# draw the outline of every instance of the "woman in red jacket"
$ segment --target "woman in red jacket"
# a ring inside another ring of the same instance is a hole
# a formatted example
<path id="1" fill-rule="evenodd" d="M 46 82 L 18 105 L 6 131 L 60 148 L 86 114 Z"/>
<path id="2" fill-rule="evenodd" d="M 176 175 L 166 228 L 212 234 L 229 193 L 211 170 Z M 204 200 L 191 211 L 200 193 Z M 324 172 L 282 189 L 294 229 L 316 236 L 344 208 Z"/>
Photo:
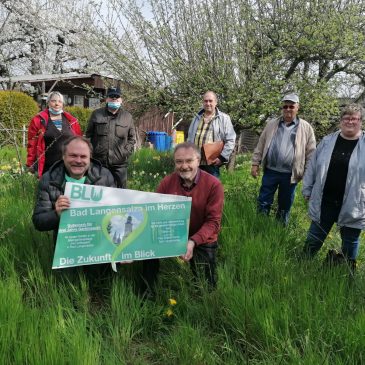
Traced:
<path id="1" fill-rule="evenodd" d="M 65 140 L 74 135 L 83 135 L 77 119 L 70 114 L 63 111 L 64 100 L 63 95 L 59 92 L 55 91 L 50 93 L 47 99 L 47 108 L 32 118 L 28 130 L 27 159 L 26 164 L 30 171 L 37 174 L 39 178 L 57 161 L 62 158 L 62 146 Z"/>

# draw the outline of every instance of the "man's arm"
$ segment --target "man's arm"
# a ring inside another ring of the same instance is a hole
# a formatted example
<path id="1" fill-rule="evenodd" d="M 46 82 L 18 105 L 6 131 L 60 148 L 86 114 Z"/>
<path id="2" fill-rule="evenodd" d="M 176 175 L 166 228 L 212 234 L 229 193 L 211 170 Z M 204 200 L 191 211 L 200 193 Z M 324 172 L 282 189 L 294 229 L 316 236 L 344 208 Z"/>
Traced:
<path id="1" fill-rule="evenodd" d="M 133 153 L 135 144 L 136 142 L 136 133 L 134 124 L 132 119 L 131 121 L 131 125 L 128 132 L 128 137 L 126 143 L 125 148 L 128 152 L 128 155 L 130 155 Z"/>
<path id="2" fill-rule="evenodd" d="M 252 166 L 260 166 L 261 163 L 264 150 L 264 147 L 266 143 L 267 131 L 267 127 L 265 127 L 260 136 L 259 139 L 258 143 L 255 149 L 254 150 L 252 157 Z"/>
<path id="3" fill-rule="evenodd" d="M 50 199 L 50 195 L 48 189 L 48 181 L 46 184 L 43 179 L 39 183 L 38 191 L 37 195 L 37 199 L 32 218 L 33 223 L 36 229 L 40 231 L 45 231 L 57 229 L 59 224 L 60 217 L 56 210 L 56 201 L 54 205 Z M 61 206 L 57 205 L 59 211 L 60 213 L 60 207 Z"/>
<path id="4" fill-rule="evenodd" d="M 223 186 L 218 180 L 217 183 L 211 187 L 208 198 L 206 204 L 204 222 L 200 228 L 195 234 L 190 237 L 190 240 L 194 241 L 196 245 L 206 243 L 211 236 L 219 233 L 221 224 L 221 220 L 223 208 L 224 200 L 224 191 Z"/>
<path id="5" fill-rule="evenodd" d="M 224 115 L 224 117 L 222 121 L 223 123 L 224 137 L 223 135 L 224 146 L 220 156 L 222 162 L 227 162 L 229 159 L 233 151 L 235 146 L 236 136 L 231 119 L 229 115 Z"/>
<path id="6" fill-rule="evenodd" d="M 191 122 L 188 131 L 187 142 L 195 143 L 194 142 L 195 138 L 196 127 L 197 119 L 197 117 L 199 121 L 199 117 L 200 119 L 199 115 L 196 115 Z"/>
<path id="7" fill-rule="evenodd" d="M 310 125 L 309 128 L 309 134 L 306 145 L 305 154 L 305 169 L 307 165 L 316 148 L 316 141 L 314 131 L 312 127 Z"/>

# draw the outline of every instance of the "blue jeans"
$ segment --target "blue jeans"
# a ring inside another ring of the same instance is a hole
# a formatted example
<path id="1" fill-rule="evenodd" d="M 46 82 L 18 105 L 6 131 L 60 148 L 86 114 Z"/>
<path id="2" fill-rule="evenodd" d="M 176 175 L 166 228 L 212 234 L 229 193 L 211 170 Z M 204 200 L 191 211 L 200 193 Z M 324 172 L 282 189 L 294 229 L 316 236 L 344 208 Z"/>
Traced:
<path id="1" fill-rule="evenodd" d="M 274 198 L 276 190 L 278 189 L 278 209 L 276 214 L 276 218 L 287 226 L 290 211 L 295 195 L 296 183 L 291 183 L 291 173 L 285 173 L 279 172 L 266 168 L 262 179 L 262 183 L 257 201 L 258 201 L 258 211 L 267 215 L 269 214 Z"/>
<path id="2" fill-rule="evenodd" d="M 216 177 L 219 179 L 220 175 L 220 173 L 219 166 L 211 165 L 200 165 L 199 168 Z"/>
<path id="3" fill-rule="evenodd" d="M 337 222 L 339 213 L 341 209 L 341 205 L 337 205 L 322 201 L 320 223 L 312 221 L 311 225 L 308 232 L 304 248 L 305 253 L 309 256 L 312 257 L 319 251 L 323 244 L 334 223 Z M 355 260 L 358 254 L 359 246 L 359 237 L 362 230 L 345 226 L 340 227 L 340 231 L 342 242 L 342 252 L 347 259 Z"/>

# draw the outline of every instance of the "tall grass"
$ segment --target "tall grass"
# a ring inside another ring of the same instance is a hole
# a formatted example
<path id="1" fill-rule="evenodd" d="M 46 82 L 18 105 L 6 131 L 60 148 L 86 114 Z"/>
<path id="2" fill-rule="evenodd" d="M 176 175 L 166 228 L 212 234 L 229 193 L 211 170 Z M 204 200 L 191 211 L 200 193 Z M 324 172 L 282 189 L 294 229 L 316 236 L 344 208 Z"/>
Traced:
<path id="1" fill-rule="evenodd" d="M 218 289 L 210 293 L 203 283 L 194 283 L 188 265 L 176 259 L 163 259 L 155 301 L 143 300 L 137 293 L 139 281 L 140 264 L 124 265 L 99 288 L 94 286 L 87 269 L 73 272 L 51 270 L 53 247 L 52 234 L 36 232 L 31 223 L 36 183 L 33 176 L 0 177 L 0 351 L 2 364 L 198 364 L 364 364 L 365 331 L 364 275 L 361 263 L 355 278 L 351 278 L 346 267 L 327 268 L 322 265 L 324 252 L 312 261 L 301 261 L 300 254 L 309 223 L 301 196 L 297 194 L 289 228 L 284 228 L 271 218 L 256 215 L 255 204 L 259 183 L 249 176 L 249 164 L 245 159 L 233 173 L 224 172 L 222 177 L 226 196 L 219 252 Z M 172 170 L 171 156 L 143 150 L 134 156 L 130 173 L 129 187 L 153 190 L 162 176 Z M 338 245 L 340 241 L 336 229 L 329 245 Z M 168 298 L 175 298 L 176 305 L 169 304 Z"/>

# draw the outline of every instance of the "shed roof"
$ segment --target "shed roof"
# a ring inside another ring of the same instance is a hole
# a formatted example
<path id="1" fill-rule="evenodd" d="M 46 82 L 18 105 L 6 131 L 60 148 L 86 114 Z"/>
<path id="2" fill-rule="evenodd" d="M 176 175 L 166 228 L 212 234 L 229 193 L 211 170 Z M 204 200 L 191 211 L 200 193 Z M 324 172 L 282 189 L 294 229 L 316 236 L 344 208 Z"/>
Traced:
<path id="1" fill-rule="evenodd" d="M 90 74 L 82 74 L 75 72 L 71 73 L 55 74 L 46 74 L 24 75 L 19 76 L 1 77 L 0 82 L 13 82 L 11 83 L 22 82 L 27 83 L 38 82 L 56 80 L 79 79 L 86 78 L 90 78 L 94 76 L 104 77 L 118 80 L 120 79 L 111 75 L 97 74 L 96 73 Z"/>

